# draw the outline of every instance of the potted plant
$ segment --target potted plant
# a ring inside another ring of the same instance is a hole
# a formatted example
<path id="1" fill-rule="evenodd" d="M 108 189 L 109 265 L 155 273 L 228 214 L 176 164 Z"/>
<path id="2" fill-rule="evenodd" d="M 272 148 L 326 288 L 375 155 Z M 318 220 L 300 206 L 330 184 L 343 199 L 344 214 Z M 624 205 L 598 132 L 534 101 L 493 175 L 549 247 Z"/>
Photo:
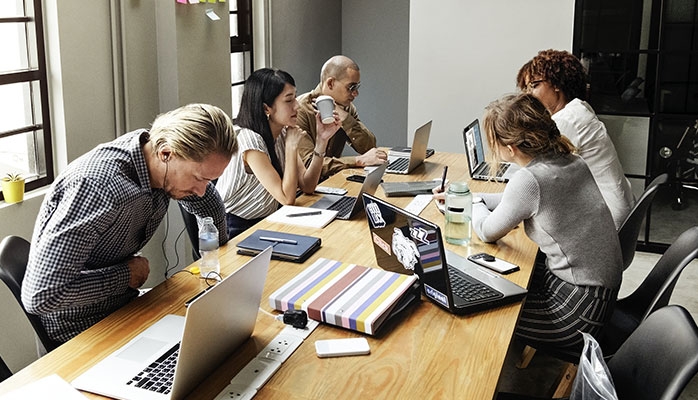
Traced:
<path id="1" fill-rule="evenodd" d="M 2 178 L 1 182 L 4 199 L 6 203 L 17 203 L 23 201 L 25 184 L 25 180 L 20 174 L 8 173 Z"/>

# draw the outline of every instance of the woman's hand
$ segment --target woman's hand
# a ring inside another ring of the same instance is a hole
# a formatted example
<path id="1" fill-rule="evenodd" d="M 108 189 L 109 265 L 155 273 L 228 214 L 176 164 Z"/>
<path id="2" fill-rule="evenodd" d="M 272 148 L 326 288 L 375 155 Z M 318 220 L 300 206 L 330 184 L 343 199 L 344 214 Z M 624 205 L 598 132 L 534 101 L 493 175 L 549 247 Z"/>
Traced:
<path id="1" fill-rule="evenodd" d="M 320 117 L 319 112 L 316 112 L 316 120 L 317 136 L 317 140 L 321 140 L 325 142 L 329 141 L 338 130 L 341 126 L 341 121 L 338 114 L 336 109 L 333 114 L 334 118 L 333 122 L 329 124 L 323 124 Z"/>
<path id="2" fill-rule="evenodd" d="M 432 189 L 433 197 L 436 200 L 440 203 L 444 203 L 445 201 L 447 187 L 446 185 L 442 191 L 441 186 L 438 186 Z"/>
<path id="3" fill-rule="evenodd" d="M 303 136 L 307 134 L 306 132 L 297 126 L 287 127 L 286 129 L 285 144 L 287 148 L 297 148 Z"/>

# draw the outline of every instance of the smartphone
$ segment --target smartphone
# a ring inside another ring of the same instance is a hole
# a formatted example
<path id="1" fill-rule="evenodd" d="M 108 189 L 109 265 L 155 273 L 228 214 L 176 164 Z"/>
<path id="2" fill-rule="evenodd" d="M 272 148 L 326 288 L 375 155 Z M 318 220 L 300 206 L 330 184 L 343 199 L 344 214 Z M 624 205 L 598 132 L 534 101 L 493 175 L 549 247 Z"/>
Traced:
<path id="1" fill-rule="evenodd" d="M 365 355 L 370 353 L 370 348 L 366 338 L 361 337 L 359 338 L 347 338 L 339 339 L 317 340 L 315 345 L 317 356 L 321 358 L 358 355 Z"/>
<path id="2" fill-rule="evenodd" d="M 349 175 L 351 176 L 347 176 L 346 180 L 354 182 L 363 183 L 365 179 L 365 176 L 363 175 Z"/>
<path id="3" fill-rule="evenodd" d="M 506 274 L 520 270 L 518 269 L 520 268 L 516 265 L 495 257 L 487 253 L 480 253 L 469 256 L 467 259 L 479 265 L 495 271 L 502 274 Z"/>

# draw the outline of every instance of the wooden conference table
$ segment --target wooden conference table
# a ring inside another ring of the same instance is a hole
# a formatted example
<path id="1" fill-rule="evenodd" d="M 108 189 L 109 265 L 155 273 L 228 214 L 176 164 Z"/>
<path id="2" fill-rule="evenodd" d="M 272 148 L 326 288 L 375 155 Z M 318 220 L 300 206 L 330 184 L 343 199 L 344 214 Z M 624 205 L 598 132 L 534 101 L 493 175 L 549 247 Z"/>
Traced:
<path id="1" fill-rule="evenodd" d="M 490 399 L 494 396 L 504 361 L 521 307 L 521 302 L 466 316 L 452 315 L 423 298 L 421 302 L 387 325 L 380 336 L 368 338 L 372 353 L 366 356 L 319 359 L 315 354 L 314 341 L 321 339 L 362 336 L 360 333 L 322 324 L 312 333 L 256 395 L 257 399 Z M 139 298 L 0 384 L 0 394 L 54 373 L 69 382 L 95 363 L 125 343 L 165 314 L 185 314 L 184 302 L 202 290 L 206 283 L 189 273 L 178 273 Z M 190 395 L 188 399 L 211 399 L 227 386 L 232 377 L 283 329 L 284 325 L 268 314 L 277 313 L 269 307 L 268 298 L 270 294 L 320 257 L 376 267 L 365 215 L 361 214 L 348 221 L 335 220 L 323 229 L 310 228 L 262 222 L 250 230 L 261 228 L 322 237 L 322 248 L 303 264 L 275 261 L 271 263 L 253 336 Z M 528 285 L 537 248 L 520 226 L 495 244 L 485 244 L 474 237 L 469 247 L 446 245 L 462 256 L 485 251 L 521 266 L 521 270 L 505 277 L 524 287 Z M 473 191 L 496 192 L 504 189 L 501 183 L 470 181 L 463 154 L 436 153 L 410 175 L 384 175 L 384 181 L 427 180 L 441 177 L 443 165 L 449 165 L 448 176 L 449 181 L 468 181 Z M 250 258 L 236 254 L 235 244 L 250 233 L 246 232 L 220 249 L 222 275 L 227 276 Z M 345 177 L 353 173 L 363 174 L 363 170 L 344 170 L 321 185 L 346 188 L 350 194 L 356 194 L 360 184 L 346 181 Z M 443 226 L 444 218 L 432 201 L 420 215 Z M 410 197 L 391 197 L 388 201 L 405 207 L 410 201 Z M 307 205 L 316 200 L 317 196 L 302 195 L 296 205 Z M 379 187 L 376 196 L 383 197 L 383 190 Z M 86 392 L 88 398 L 103 398 Z"/>

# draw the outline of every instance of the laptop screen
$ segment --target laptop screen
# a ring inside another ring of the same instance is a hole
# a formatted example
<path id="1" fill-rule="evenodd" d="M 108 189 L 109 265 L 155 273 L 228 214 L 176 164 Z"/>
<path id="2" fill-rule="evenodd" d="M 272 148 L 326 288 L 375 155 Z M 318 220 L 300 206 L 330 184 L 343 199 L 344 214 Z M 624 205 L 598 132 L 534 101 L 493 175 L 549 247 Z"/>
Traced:
<path id="1" fill-rule="evenodd" d="M 481 164 L 485 162 L 485 152 L 480 129 L 479 120 L 476 119 L 466 127 L 463 132 L 463 137 L 465 146 L 465 150 L 471 176 Z"/>
<path id="2" fill-rule="evenodd" d="M 364 194 L 363 197 L 373 245 L 377 263 L 382 269 L 404 274 L 411 274 L 416 273 L 420 278 L 425 294 L 430 298 L 440 303 L 445 307 L 449 308 L 449 298 L 447 290 L 444 252 L 441 243 L 441 237 L 439 227 L 430 222 L 415 216 L 408 215 L 405 211 L 375 197 Z"/>

